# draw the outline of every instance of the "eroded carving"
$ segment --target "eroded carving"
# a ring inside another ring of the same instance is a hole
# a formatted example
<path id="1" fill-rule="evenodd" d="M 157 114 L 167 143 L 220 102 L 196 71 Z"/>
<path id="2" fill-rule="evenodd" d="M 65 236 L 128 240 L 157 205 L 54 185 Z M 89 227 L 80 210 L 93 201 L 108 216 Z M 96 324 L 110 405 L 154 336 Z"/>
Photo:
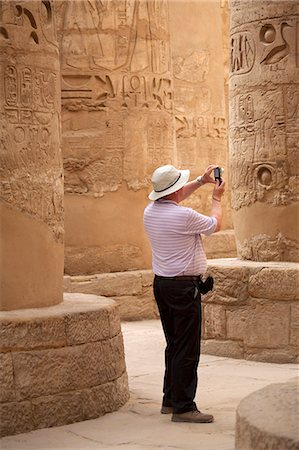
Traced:
<path id="1" fill-rule="evenodd" d="M 298 259 L 299 244 L 295 240 L 291 240 L 285 237 L 282 233 L 278 233 L 275 237 L 271 237 L 265 234 L 261 234 L 245 240 L 242 243 L 237 241 L 238 251 L 241 257 L 248 260 L 269 261 L 282 261 L 282 255 L 287 255 L 288 261 L 297 261 Z"/>
<path id="2" fill-rule="evenodd" d="M 7 33 L 7 40 L 2 40 L 1 51 L 4 55 L 1 66 L 3 77 L 2 91 L 0 140 L 0 171 L 1 199 L 15 208 L 25 212 L 46 223 L 52 230 L 56 239 L 62 241 L 63 235 L 63 186 L 59 136 L 60 106 L 58 84 L 59 80 L 57 42 L 45 39 L 46 33 L 50 37 L 55 35 L 52 14 L 52 1 L 42 2 L 18 1 L 20 2 L 1 2 L 0 18 Z M 47 8 L 47 31 L 43 32 L 42 8 Z M 21 50 L 23 55 L 21 62 L 19 56 Z M 47 59 L 43 59 L 43 53 L 47 53 Z M 35 46 L 31 46 L 31 37 Z"/>
<path id="3" fill-rule="evenodd" d="M 62 56 L 62 101 L 63 123 L 63 143 L 65 163 L 65 184 L 67 192 L 98 196 L 102 196 L 105 192 L 117 190 L 124 179 L 130 189 L 139 189 L 147 186 L 153 162 L 159 159 L 160 145 L 167 143 L 167 148 L 174 148 L 174 134 L 168 133 L 171 127 L 173 107 L 173 86 L 170 68 L 167 4 L 166 0 L 150 1 L 120 0 L 116 2 L 104 0 L 79 0 L 75 2 L 62 1 L 58 6 L 57 15 Z M 153 138 L 153 132 L 146 133 L 147 128 L 151 128 L 153 113 L 156 126 L 156 134 Z M 136 170 L 136 157 L 143 166 L 142 170 Z"/>
<path id="4" fill-rule="evenodd" d="M 293 261 L 298 260 L 298 242 L 293 240 L 288 236 L 294 236 L 295 203 L 299 200 L 298 181 L 298 151 L 299 123 L 298 113 L 299 89 L 299 74 L 296 64 L 298 10 L 291 14 L 293 2 L 271 2 L 265 1 L 265 8 L 260 8 L 260 4 L 248 2 L 240 3 L 237 10 L 232 12 L 232 37 L 250 34 L 253 40 L 256 55 L 250 71 L 244 71 L 243 53 L 234 52 L 237 58 L 232 60 L 230 111 L 231 120 L 230 133 L 232 200 L 232 206 L 236 212 L 236 216 L 240 222 L 251 206 L 253 211 L 260 211 L 262 202 L 268 230 L 272 228 L 271 217 L 273 213 L 273 239 L 262 233 L 253 236 L 249 224 L 244 226 L 242 242 L 239 242 L 239 254 L 244 258 L 258 260 L 284 260 Z M 265 229 L 260 217 L 256 217 L 257 225 L 252 228 Z M 277 212 L 285 210 L 286 221 Z M 282 230 L 278 236 L 277 229 Z M 238 14 L 242 9 L 243 15 Z M 236 235 L 238 240 L 238 229 Z"/>
<path id="5" fill-rule="evenodd" d="M 243 74 L 249 72 L 252 68 L 254 64 L 255 60 L 255 44 L 253 38 L 251 34 L 247 32 L 240 32 L 232 35 L 231 40 L 231 73 Z"/>

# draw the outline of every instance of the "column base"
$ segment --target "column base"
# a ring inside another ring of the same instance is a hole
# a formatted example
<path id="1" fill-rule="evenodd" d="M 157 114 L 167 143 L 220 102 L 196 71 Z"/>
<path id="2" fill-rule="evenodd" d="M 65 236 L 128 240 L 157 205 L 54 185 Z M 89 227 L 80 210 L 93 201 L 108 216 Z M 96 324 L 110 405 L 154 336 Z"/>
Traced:
<path id="1" fill-rule="evenodd" d="M 297 379 L 293 382 L 270 385 L 249 395 L 243 399 L 237 409 L 235 450 L 262 450 L 266 449 L 295 450 L 299 448 L 298 422 L 298 386 Z"/>
<path id="2" fill-rule="evenodd" d="M 62 425 L 95 418 L 109 412 L 115 411 L 129 399 L 128 383 L 125 363 L 123 341 L 116 304 L 112 300 L 93 295 L 75 294 L 65 294 L 62 304 L 50 307 L 1 312 L 1 327 L 0 358 L 2 370 L 0 378 L 0 410 L 1 436 L 27 432 L 35 429 Z"/>

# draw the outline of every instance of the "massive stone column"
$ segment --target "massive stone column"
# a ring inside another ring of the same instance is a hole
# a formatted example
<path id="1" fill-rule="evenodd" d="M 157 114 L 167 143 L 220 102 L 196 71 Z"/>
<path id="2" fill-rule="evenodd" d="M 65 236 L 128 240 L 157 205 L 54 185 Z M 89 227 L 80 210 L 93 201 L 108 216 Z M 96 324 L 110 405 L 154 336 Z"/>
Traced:
<path id="1" fill-rule="evenodd" d="M 150 255 L 149 246 L 143 231 L 142 215 L 147 199 L 150 174 L 157 166 L 171 162 L 173 158 L 174 146 L 173 91 L 171 74 L 168 23 L 168 6 L 166 0 L 150 1 L 145 0 L 87 1 L 58 1 L 57 16 L 61 54 L 62 82 L 62 130 L 65 177 L 66 239 L 66 273 L 73 274 L 118 271 L 150 267 Z"/>
<path id="2" fill-rule="evenodd" d="M 0 1 L 0 135 L 0 194 L 1 222 L 0 245 L 1 249 L 0 270 L 1 287 L 0 293 L 1 303 L 0 308 L 6 310 L 29 307 L 39 307 L 57 304 L 62 301 L 63 245 L 63 181 L 60 148 L 60 86 L 58 46 L 55 34 L 53 9 L 50 1 L 21 1 Z"/>
<path id="3" fill-rule="evenodd" d="M 239 255 L 243 258 L 259 261 L 299 261 L 298 204 L 299 197 L 298 178 L 299 124 L 299 58 L 298 54 L 299 42 L 299 4 L 295 1 L 242 1 L 232 1 L 231 20 L 231 64 L 230 87 L 230 147 L 233 215 Z"/>

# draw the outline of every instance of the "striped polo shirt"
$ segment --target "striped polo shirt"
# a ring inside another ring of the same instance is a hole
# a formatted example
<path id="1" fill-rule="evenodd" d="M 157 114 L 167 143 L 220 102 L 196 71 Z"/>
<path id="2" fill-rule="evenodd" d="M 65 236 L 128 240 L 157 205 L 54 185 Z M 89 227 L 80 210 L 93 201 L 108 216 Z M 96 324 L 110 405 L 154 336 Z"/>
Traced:
<path id="1" fill-rule="evenodd" d="M 201 234 L 210 235 L 215 231 L 217 225 L 217 221 L 215 217 L 209 217 L 199 213 L 190 208 L 182 206 L 173 201 L 160 199 L 151 203 L 145 208 L 144 215 L 144 226 L 152 247 L 152 265 L 154 274 L 162 276 L 197 275 L 204 274 L 207 267 L 206 257 L 202 243 Z"/>

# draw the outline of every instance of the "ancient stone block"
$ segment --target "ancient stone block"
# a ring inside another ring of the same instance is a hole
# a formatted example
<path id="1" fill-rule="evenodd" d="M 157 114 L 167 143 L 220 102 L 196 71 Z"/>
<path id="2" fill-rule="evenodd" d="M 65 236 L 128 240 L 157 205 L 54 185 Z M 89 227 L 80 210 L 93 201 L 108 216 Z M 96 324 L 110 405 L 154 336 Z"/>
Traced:
<path id="1" fill-rule="evenodd" d="M 84 276 L 76 276 L 72 277 L 69 286 L 69 292 L 76 292 L 107 296 L 135 295 L 142 293 L 142 283 L 141 274 L 138 272 L 119 272 L 117 273 L 111 273 L 94 275 Z"/>
<path id="2" fill-rule="evenodd" d="M 231 341 L 225 340 L 219 340 L 209 339 L 207 340 L 202 340 L 201 349 L 202 353 L 206 354 L 210 354 L 218 356 L 222 356 L 232 358 L 243 358 L 244 354 L 242 342 Z"/>
<path id="3" fill-rule="evenodd" d="M 5 313 L 3 313 L 3 319 L 1 322 L 0 347 L 2 351 L 29 349 L 51 347 L 61 347 L 66 344 L 65 325 L 63 316 L 57 317 L 46 317 L 46 311 L 43 318 L 34 315 L 34 310 L 29 310 L 27 310 L 27 314 L 25 315 L 20 314 L 14 317 L 9 314 L 9 319 L 5 319 Z"/>
<path id="4" fill-rule="evenodd" d="M 203 243 L 206 255 L 209 259 L 216 258 L 232 258 L 237 256 L 237 253 L 234 230 L 223 230 L 209 236 L 202 236 Z"/>
<path id="5" fill-rule="evenodd" d="M 152 286 L 153 284 L 154 275 L 152 271 L 153 270 L 141 270 L 140 273 L 141 273 L 142 281 L 142 286 L 145 287 Z"/>
<path id="6" fill-rule="evenodd" d="M 250 309 L 240 307 L 232 309 L 226 309 L 226 335 L 228 339 L 239 340 L 243 341 L 246 333 L 248 332 L 247 327 L 247 323 Z"/>
<path id="7" fill-rule="evenodd" d="M 225 338 L 226 329 L 225 314 L 225 310 L 222 305 L 212 304 L 206 304 L 204 307 L 204 335 L 205 339 L 210 339 Z"/>
<path id="8" fill-rule="evenodd" d="M 16 398 L 14 386 L 14 377 L 11 354 L 9 353 L 6 354 L 0 353 L 0 369 L 1 367 L 0 374 L 0 403 L 7 402 L 13 402 Z"/>
<path id="9" fill-rule="evenodd" d="M 143 246 L 144 236 L 141 243 L 132 244 L 128 244 L 129 235 L 131 231 L 127 223 L 126 239 L 124 235 L 121 243 L 107 244 L 110 240 L 110 234 L 105 240 L 102 246 L 94 244 L 92 247 L 84 247 L 84 236 L 89 233 L 86 229 L 86 216 L 95 216 L 99 223 L 103 223 L 102 212 L 106 207 L 106 205 L 99 204 L 99 199 L 98 202 L 89 206 L 89 210 L 88 215 L 85 211 L 83 218 L 79 215 L 83 213 L 77 205 L 78 212 L 77 216 L 71 220 L 76 222 L 76 228 L 71 230 L 73 239 L 76 240 L 74 245 L 65 247 L 65 273 L 72 275 L 79 275 L 85 273 L 93 274 L 96 273 L 104 273 L 128 271 L 144 268 L 145 264 Z M 97 226 L 93 234 L 97 238 L 96 234 L 101 228 L 103 234 L 101 240 L 113 224 L 119 226 L 118 219 L 114 218 L 110 222 L 105 224 L 105 228 Z M 136 227 L 134 235 L 138 236 L 143 232 L 142 221 L 136 225 Z M 68 202 L 75 201 L 75 199 L 70 200 L 68 196 L 66 198 L 66 209 L 69 210 L 75 209 L 70 206 L 68 208 Z M 82 245 L 78 245 L 76 236 L 79 232 L 81 236 Z M 79 205 L 84 204 L 83 200 L 80 196 L 78 200 Z M 114 199 L 110 199 L 110 203 L 115 201 Z M 117 200 L 122 203 L 122 198 Z M 135 201 L 132 197 L 132 205 Z M 125 210 L 123 214 L 128 214 Z M 122 211 L 118 214 L 122 215 Z M 115 231 L 114 235 L 118 235 Z M 107 211 L 107 218 L 109 216 Z M 145 252 L 149 254 L 149 251 Z M 95 199 L 90 200 L 95 201 Z"/>
<path id="10" fill-rule="evenodd" d="M 299 353 L 299 305 L 297 304 L 295 305 L 291 305 L 291 322 L 290 326 L 291 330 L 290 341 L 291 345 L 295 346 L 297 350 L 298 355 Z"/>
<path id="11" fill-rule="evenodd" d="M 252 304 L 249 313 L 247 324 L 247 330 L 244 341 L 247 347 L 268 348 L 270 349 L 282 347 L 288 345 L 289 341 L 289 335 L 290 331 L 289 327 L 290 319 L 290 307 L 289 305 L 271 301 L 263 301 L 265 302 Z"/>
<path id="12" fill-rule="evenodd" d="M 232 264 L 228 269 L 225 265 L 222 269 L 221 264 L 213 265 L 213 261 L 211 260 L 208 267 L 210 273 L 214 278 L 214 287 L 213 291 L 208 293 L 204 298 L 204 302 L 211 302 L 227 304 L 233 304 L 246 303 L 248 299 L 248 287 L 249 271 L 247 267 L 241 266 L 238 267 L 236 264 Z"/>
<path id="13" fill-rule="evenodd" d="M 96 312 L 84 313 L 68 316 L 65 320 L 65 330 L 67 338 L 67 344 L 71 345 L 89 342 L 94 342 L 106 339 L 119 334 L 120 330 L 120 324 L 119 317 L 115 312 L 116 306 L 110 307 L 111 311 L 107 308 Z"/>
<path id="14" fill-rule="evenodd" d="M 37 351 L 20 352 L 13 354 L 13 359 L 16 393 L 19 400 L 54 394 L 74 390 L 78 390 L 87 387 L 95 386 L 116 378 L 124 372 L 125 368 L 123 344 L 122 335 L 117 335 L 116 337 L 103 341 L 58 349 L 53 349 Z"/>
<path id="15" fill-rule="evenodd" d="M 299 268 L 292 268 L 292 265 L 286 264 L 286 268 L 264 268 L 251 276 L 249 279 L 249 293 L 252 297 L 265 298 L 277 300 L 299 300 Z"/>
<path id="16" fill-rule="evenodd" d="M 0 436 L 3 436 L 20 433 L 25 433 L 31 431 L 34 426 L 33 424 L 33 420 L 31 404 L 28 400 L 23 402 L 14 402 L 4 403 L 0 404 Z"/>
<path id="17" fill-rule="evenodd" d="M 127 375 L 123 374 L 118 378 L 110 382 L 97 386 L 86 389 L 74 391 L 68 393 L 45 396 L 32 400 L 32 408 L 34 420 L 37 428 L 42 428 L 56 426 L 86 420 L 94 419 L 106 413 L 114 411 L 123 405 L 128 399 L 129 395 L 128 390 Z"/>
<path id="18" fill-rule="evenodd" d="M 244 356 L 245 359 L 249 360 L 265 362 L 281 364 L 292 363 L 298 363 L 298 352 L 296 349 L 286 346 L 283 348 L 270 348 L 272 349 L 245 347 Z"/>
<path id="19" fill-rule="evenodd" d="M 158 310 L 152 295 L 145 295 L 141 296 L 132 296 L 112 297 L 117 302 L 119 309 L 119 313 L 121 320 L 127 321 L 134 320 L 151 319 L 155 319 L 159 317 Z"/>

